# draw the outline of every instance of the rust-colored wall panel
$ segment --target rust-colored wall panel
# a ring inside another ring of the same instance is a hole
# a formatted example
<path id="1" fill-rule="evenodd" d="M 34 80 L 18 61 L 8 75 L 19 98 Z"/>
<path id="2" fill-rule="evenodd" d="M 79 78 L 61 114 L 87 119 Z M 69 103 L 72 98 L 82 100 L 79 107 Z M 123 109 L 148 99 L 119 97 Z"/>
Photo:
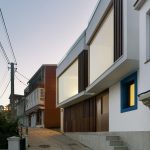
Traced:
<path id="1" fill-rule="evenodd" d="M 58 108 L 56 108 L 56 66 L 46 66 L 45 69 L 45 104 L 44 119 L 44 123 L 46 128 L 56 128 L 60 127 L 60 109 Z"/>

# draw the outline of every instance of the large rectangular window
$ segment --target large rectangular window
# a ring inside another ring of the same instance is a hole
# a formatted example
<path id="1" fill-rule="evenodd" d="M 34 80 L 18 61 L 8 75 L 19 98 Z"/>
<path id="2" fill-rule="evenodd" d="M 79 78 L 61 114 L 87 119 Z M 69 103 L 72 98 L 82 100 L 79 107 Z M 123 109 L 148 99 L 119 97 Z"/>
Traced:
<path id="1" fill-rule="evenodd" d="M 60 103 L 69 98 L 77 94 L 78 94 L 78 60 L 77 60 L 58 78 L 58 93 L 59 103 Z"/>
<path id="2" fill-rule="evenodd" d="M 95 36 L 90 45 L 90 83 L 92 83 L 94 81 L 112 65 L 114 61 L 114 13 L 113 8 L 112 8 L 101 25 Z"/>
<path id="3" fill-rule="evenodd" d="M 135 73 L 127 77 L 121 81 L 121 112 L 125 112 L 137 109 L 137 73 Z"/>

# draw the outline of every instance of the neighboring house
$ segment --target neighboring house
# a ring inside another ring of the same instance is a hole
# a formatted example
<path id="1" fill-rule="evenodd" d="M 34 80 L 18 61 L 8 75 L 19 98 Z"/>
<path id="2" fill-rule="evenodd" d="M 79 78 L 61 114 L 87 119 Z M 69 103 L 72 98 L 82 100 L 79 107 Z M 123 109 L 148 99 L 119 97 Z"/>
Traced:
<path id="1" fill-rule="evenodd" d="M 18 112 L 17 108 L 18 102 L 22 99 L 23 95 L 15 94 L 13 96 L 13 102 L 14 100 L 13 105 L 13 115 L 14 119 L 17 119 L 18 115 L 17 117 L 17 110 Z M 12 104 L 8 105 L 8 110 L 12 110 L 11 105 Z M 9 96 L 9 98 L 10 98 L 10 97 Z"/>
<path id="2" fill-rule="evenodd" d="M 150 107 L 150 79 L 149 81 L 150 73 L 150 1 L 148 0 L 137 0 L 134 6 L 135 6 L 135 9 L 139 11 L 140 20 L 139 21 L 140 41 L 140 48 L 139 46 L 140 54 L 140 58 L 139 56 L 140 61 L 139 78 L 139 98 L 145 105 Z"/>
<path id="3" fill-rule="evenodd" d="M 89 23 L 87 28 L 71 48 L 64 59 L 59 64 L 56 71 L 57 77 L 57 107 L 61 108 L 61 129 L 65 132 L 95 132 L 95 136 L 94 133 L 86 135 L 86 134 L 79 133 L 74 136 L 74 133 L 68 135 L 93 148 L 91 145 L 96 145 L 96 142 L 92 141 L 93 135 L 95 141 L 100 141 L 95 139 L 101 136 L 96 136 L 96 132 L 106 132 L 105 134 L 117 134 L 124 140 L 129 149 L 136 150 L 146 150 L 150 148 L 149 140 L 150 134 L 150 110 L 141 103 L 138 98 L 138 93 L 147 91 L 150 87 L 149 80 L 143 79 L 141 70 L 145 68 L 139 64 L 139 14 L 133 7 L 135 0 L 100 0 L 100 1 Z M 141 86 L 145 86 L 145 89 L 140 90 Z M 142 55 L 143 49 L 140 50 L 140 55 Z M 147 68 L 150 72 L 150 68 L 148 65 Z M 146 72 L 143 70 L 143 76 Z M 141 83 L 145 81 L 144 85 Z"/>
<path id="4" fill-rule="evenodd" d="M 23 95 L 18 101 L 16 105 L 17 113 L 16 111 L 18 122 L 19 124 L 24 126 L 25 128 L 27 125 L 27 120 L 25 112 L 25 99 Z"/>
<path id="5" fill-rule="evenodd" d="M 42 65 L 39 69 L 29 81 L 28 84 L 29 84 L 27 88 L 25 90 L 25 96 L 26 104 L 25 111 L 28 119 L 28 126 L 33 127 L 38 127 L 55 128 L 59 127 L 60 121 L 60 111 L 56 106 L 56 65 Z"/>

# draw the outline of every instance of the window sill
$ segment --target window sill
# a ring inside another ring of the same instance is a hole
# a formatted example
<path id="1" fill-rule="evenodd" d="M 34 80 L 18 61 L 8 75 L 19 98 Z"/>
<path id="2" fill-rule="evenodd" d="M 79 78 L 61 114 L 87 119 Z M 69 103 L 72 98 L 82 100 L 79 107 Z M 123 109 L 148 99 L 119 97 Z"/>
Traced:
<path id="1" fill-rule="evenodd" d="M 129 112 L 135 110 L 137 110 L 137 105 L 134 106 L 126 108 L 123 108 L 121 109 L 121 113 Z"/>
<path id="2" fill-rule="evenodd" d="M 144 64 L 148 64 L 146 63 L 150 62 L 150 58 L 147 60 L 146 61 Z"/>

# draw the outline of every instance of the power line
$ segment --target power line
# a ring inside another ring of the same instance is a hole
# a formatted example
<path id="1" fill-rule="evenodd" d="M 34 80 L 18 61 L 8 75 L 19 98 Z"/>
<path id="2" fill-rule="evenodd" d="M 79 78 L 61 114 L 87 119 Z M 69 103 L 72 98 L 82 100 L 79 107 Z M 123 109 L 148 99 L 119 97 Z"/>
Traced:
<path id="1" fill-rule="evenodd" d="M 17 71 L 16 70 L 17 73 L 26 79 L 29 80 L 28 78 L 21 73 Z"/>
<path id="2" fill-rule="evenodd" d="M 2 45 L 1 41 L 0 43 L 0 47 L 2 51 L 5 58 L 7 64 L 8 63 L 9 65 L 10 61 L 3 46 Z"/>
<path id="3" fill-rule="evenodd" d="M 8 74 L 8 70 L 6 70 L 0 82 L 0 88 L 1 88 L 3 84 L 6 80 Z"/>
<path id="4" fill-rule="evenodd" d="M 10 81 L 9 81 L 5 89 L 0 97 L 1 98 L 2 98 L 6 91 L 10 83 Z"/>
<path id="5" fill-rule="evenodd" d="M 16 79 L 19 81 L 21 81 L 19 82 L 26 86 L 28 85 L 23 82 L 15 75 Z"/>
<path id="6" fill-rule="evenodd" d="M 8 41 L 10 48 L 12 52 L 12 54 L 14 58 L 16 65 L 17 63 L 16 58 L 14 52 L 11 42 L 10 37 L 8 33 L 8 32 L 4 18 L 2 12 L 1 8 L 0 11 L 2 21 L 5 31 Z"/>

